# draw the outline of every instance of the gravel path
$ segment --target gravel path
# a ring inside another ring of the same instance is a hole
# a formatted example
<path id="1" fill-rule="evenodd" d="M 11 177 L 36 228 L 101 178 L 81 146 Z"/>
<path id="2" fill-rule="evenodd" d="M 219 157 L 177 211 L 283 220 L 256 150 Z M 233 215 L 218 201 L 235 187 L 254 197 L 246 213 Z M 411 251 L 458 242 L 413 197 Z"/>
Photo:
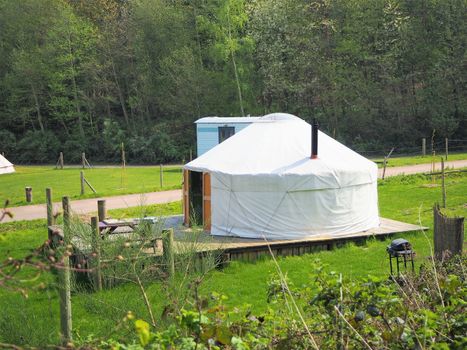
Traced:
<path id="1" fill-rule="evenodd" d="M 71 201 L 71 207 L 72 211 L 78 214 L 82 214 L 92 212 L 97 212 L 97 201 L 100 199 L 105 199 L 107 210 L 131 207 L 136 207 L 141 205 L 158 204 L 167 203 L 181 200 L 182 193 L 181 190 L 170 190 L 172 191 L 153 192 L 141 194 L 134 194 L 119 196 L 96 198 Z M 15 207 L 9 209 L 14 215 L 13 219 L 7 218 L 3 222 L 26 220 L 30 220 L 46 218 L 46 204 L 37 204 L 39 205 L 34 205 Z M 61 211 L 61 203 L 59 202 L 54 203 L 54 212 Z"/>
<path id="2" fill-rule="evenodd" d="M 391 176 L 406 174 L 426 173 L 431 171 L 431 162 L 426 164 L 422 164 L 406 166 L 394 167 L 387 167 L 385 175 L 386 177 Z M 459 168 L 467 167 L 467 160 L 458 160 L 456 161 L 449 161 L 445 162 L 445 167 L 448 167 L 452 169 Z M 435 172 L 441 170 L 441 163 L 435 163 Z M 379 169 L 379 176 L 381 179 L 382 175 L 383 169 Z"/>

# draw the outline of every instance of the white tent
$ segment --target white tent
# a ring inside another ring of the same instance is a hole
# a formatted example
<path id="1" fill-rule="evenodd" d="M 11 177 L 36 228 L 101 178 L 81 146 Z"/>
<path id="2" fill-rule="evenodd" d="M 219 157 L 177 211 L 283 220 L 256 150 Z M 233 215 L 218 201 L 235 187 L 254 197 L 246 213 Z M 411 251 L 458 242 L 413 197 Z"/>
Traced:
<path id="1" fill-rule="evenodd" d="M 310 159 L 311 149 L 311 125 L 297 117 L 289 114 L 276 113 L 265 116 L 185 166 L 185 170 L 210 174 L 211 191 L 210 195 L 211 233 L 215 235 L 275 239 L 297 239 L 315 235 L 326 234 L 341 236 L 362 231 L 379 226 L 377 190 L 377 165 L 363 157 L 320 131 L 318 139 L 318 159 Z"/>
<path id="2" fill-rule="evenodd" d="M 0 175 L 3 174 L 11 173 L 15 172 L 15 170 L 13 164 L 7 160 L 4 156 L 0 154 Z"/>

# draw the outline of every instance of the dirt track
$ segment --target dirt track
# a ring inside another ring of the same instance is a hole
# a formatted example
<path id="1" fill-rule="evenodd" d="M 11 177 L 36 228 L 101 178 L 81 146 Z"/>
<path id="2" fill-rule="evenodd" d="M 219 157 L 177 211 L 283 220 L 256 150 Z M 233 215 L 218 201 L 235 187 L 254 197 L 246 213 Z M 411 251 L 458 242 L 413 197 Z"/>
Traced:
<path id="1" fill-rule="evenodd" d="M 119 196 L 96 198 L 71 201 L 71 207 L 72 211 L 78 214 L 82 214 L 92 212 L 97 212 L 97 200 L 101 199 L 105 199 L 107 209 L 115 209 L 131 207 L 135 207 L 141 205 L 158 204 L 171 202 L 181 200 L 181 190 L 170 190 L 172 191 L 155 192 L 140 194 L 134 194 Z M 46 204 L 39 204 L 37 205 L 14 207 L 10 209 L 14 216 L 13 219 L 7 218 L 3 222 L 26 220 L 30 220 L 46 218 Z M 61 211 L 61 203 L 54 203 L 54 212 Z"/>
<path id="2" fill-rule="evenodd" d="M 408 174 L 425 173 L 431 171 L 431 162 L 426 164 L 422 164 L 406 166 L 396 167 L 387 167 L 385 177 L 405 174 L 408 175 Z M 455 161 L 449 161 L 445 162 L 445 167 L 453 168 L 460 168 L 467 167 L 467 160 L 459 160 Z M 435 163 L 435 171 L 440 171 L 441 167 L 441 163 Z M 379 176 L 381 179 L 383 169 L 379 169 Z"/>

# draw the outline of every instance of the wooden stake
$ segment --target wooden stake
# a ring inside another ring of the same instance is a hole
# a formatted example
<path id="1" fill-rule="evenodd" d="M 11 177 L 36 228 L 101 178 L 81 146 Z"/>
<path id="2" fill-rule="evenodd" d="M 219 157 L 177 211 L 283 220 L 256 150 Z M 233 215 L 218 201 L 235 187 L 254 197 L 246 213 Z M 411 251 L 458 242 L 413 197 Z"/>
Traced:
<path id="1" fill-rule="evenodd" d="M 121 187 L 123 190 L 126 186 L 125 182 L 126 178 L 125 169 L 126 171 L 126 156 L 124 147 L 124 143 L 122 141 L 121 146 L 121 156 L 122 160 L 121 177 Z"/>
<path id="2" fill-rule="evenodd" d="M 385 174 L 386 170 L 387 162 L 389 158 L 393 152 L 394 151 L 394 147 L 393 147 L 390 152 L 389 152 L 387 156 L 384 157 L 383 166 L 383 171 L 382 178 L 384 181 L 385 177 Z"/>
<path id="3" fill-rule="evenodd" d="M 52 231 L 49 227 L 53 225 L 54 224 L 53 209 L 52 192 L 51 188 L 46 188 L 46 197 L 47 213 L 47 217 L 48 237 L 49 241 L 52 242 Z"/>
<path id="4" fill-rule="evenodd" d="M 124 148 L 124 144 L 122 141 L 121 145 L 121 149 L 122 163 L 122 167 L 125 168 L 126 166 L 126 157 Z"/>
<path id="5" fill-rule="evenodd" d="M 82 164 L 82 168 L 84 169 L 86 164 L 86 159 L 85 154 L 83 151 L 81 157 Z"/>
<path id="6" fill-rule="evenodd" d="M 163 238 L 163 252 L 169 275 L 171 277 L 175 274 L 174 253 L 174 231 L 171 227 L 171 229 L 167 230 Z"/>
<path id="7" fill-rule="evenodd" d="M 426 155 L 426 138 L 422 138 L 422 156 L 425 157 Z"/>
<path id="8" fill-rule="evenodd" d="M 190 149 L 190 159 L 189 157 L 190 161 L 192 161 L 193 157 L 192 159 L 192 149 Z"/>
<path id="9" fill-rule="evenodd" d="M 70 278 L 69 257 L 66 250 L 62 257 L 63 267 L 58 272 L 58 282 L 60 305 L 60 320 L 62 340 L 64 345 L 65 345 L 72 340 L 72 322 L 71 299 L 71 285 Z M 69 197 L 63 197 L 62 201 L 64 225 L 63 228 L 63 241 L 66 248 L 69 240 L 70 230 L 70 212 Z"/>
<path id="10" fill-rule="evenodd" d="M 60 169 L 62 169 L 63 171 L 64 165 L 64 161 L 63 152 L 60 152 L 59 159 L 59 163 Z"/>
<path id="11" fill-rule="evenodd" d="M 88 160 L 87 159 L 86 157 L 85 160 L 85 164 L 90 170 L 92 168 Z"/>
<path id="12" fill-rule="evenodd" d="M 442 186 L 443 208 L 446 208 L 446 196 L 445 179 L 445 172 L 444 161 L 442 157 L 441 158 L 441 164 L 442 182 Z"/>
<path id="13" fill-rule="evenodd" d="M 84 195 L 85 193 L 85 183 L 84 172 L 82 171 L 80 171 L 80 187 L 81 185 L 80 195 Z"/>
<path id="14" fill-rule="evenodd" d="M 104 221 L 106 217 L 106 201 L 104 200 L 98 200 L 97 204 L 98 206 L 98 218 L 100 222 Z"/>
<path id="15" fill-rule="evenodd" d="M 33 198 L 32 193 L 32 187 L 25 187 L 25 193 L 26 201 L 27 203 L 31 203 Z"/>
<path id="16" fill-rule="evenodd" d="M 92 249 L 96 255 L 93 260 L 95 259 L 93 266 L 95 270 L 94 276 L 95 282 L 95 289 L 99 291 L 102 290 L 102 276 L 100 256 L 100 239 L 101 241 L 99 226 L 99 222 L 98 217 L 91 217 L 92 237 Z"/>
<path id="17" fill-rule="evenodd" d="M 445 138 L 445 159 L 448 160 L 448 138 Z"/>
<path id="18" fill-rule="evenodd" d="M 85 177 L 84 176 L 84 181 L 93 192 L 95 195 L 97 192 L 95 189 Z"/>
<path id="19" fill-rule="evenodd" d="M 163 185 L 163 166 L 164 165 L 160 164 L 160 186 L 162 189 Z"/>

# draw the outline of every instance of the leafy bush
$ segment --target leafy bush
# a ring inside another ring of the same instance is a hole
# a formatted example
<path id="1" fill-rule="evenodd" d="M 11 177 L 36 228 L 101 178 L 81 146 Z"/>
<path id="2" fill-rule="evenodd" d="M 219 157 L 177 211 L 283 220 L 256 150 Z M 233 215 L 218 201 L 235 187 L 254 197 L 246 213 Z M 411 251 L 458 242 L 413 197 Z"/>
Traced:
<path id="1" fill-rule="evenodd" d="M 115 349 L 275 349 L 361 349 L 405 349 L 409 348 L 464 349 L 467 345 L 466 297 L 467 293 L 465 270 L 467 259 L 463 257 L 439 264 L 426 264 L 419 276 L 409 275 L 396 279 L 383 279 L 371 277 L 355 281 L 343 281 L 342 276 L 334 272 L 325 272 L 322 264 L 316 262 L 309 284 L 298 288 L 291 286 L 286 277 L 272 279 L 269 286 L 268 301 L 278 305 L 262 315 L 253 315 L 247 307 L 228 309 L 223 303 L 226 297 L 213 293 L 209 301 L 196 296 L 191 310 L 182 310 L 167 329 L 155 332 L 144 320 L 134 320 L 135 316 L 130 312 L 125 319 L 126 327 L 134 329 L 134 339 L 123 341 L 109 340 L 99 345 Z"/>
<path id="2" fill-rule="evenodd" d="M 150 164 L 169 163 L 178 160 L 178 151 L 173 140 L 165 133 L 157 129 L 153 129 L 153 132 L 147 136 L 134 136 L 129 141 L 129 152 L 130 161 L 134 162 L 137 161 Z"/>
<path id="3" fill-rule="evenodd" d="M 117 122 L 107 118 L 104 120 L 102 134 L 102 152 L 106 161 L 112 161 L 121 160 L 121 143 L 126 141 L 126 136 L 124 131 L 121 127 Z"/>
<path id="4" fill-rule="evenodd" d="M 60 146 L 59 140 L 57 138 L 51 131 L 39 132 L 41 131 L 28 131 L 21 140 L 17 143 L 17 158 L 19 162 L 28 163 L 49 163 L 53 162 L 57 159 Z"/>
<path id="5" fill-rule="evenodd" d="M 82 136 L 78 132 L 70 136 L 63 144 L 63 151 L 66 158 L 66 163 L 81 163 L 81 156 L 82 152 L 86 153 L 89 160 L 89 155 L 95 153 L 90 148 L 90 144 L 91 144 L 87 138 Z"/>
<path id="6" fill-rule="evenodd" d="M 6 130 L 0 130 L 0 153 L 4 151 L 5 155 L 11 154 L 13 159 L 13 154 L 12 154 L 15 150 L 16 146 L 16 138 L 14 134 Z"/>

